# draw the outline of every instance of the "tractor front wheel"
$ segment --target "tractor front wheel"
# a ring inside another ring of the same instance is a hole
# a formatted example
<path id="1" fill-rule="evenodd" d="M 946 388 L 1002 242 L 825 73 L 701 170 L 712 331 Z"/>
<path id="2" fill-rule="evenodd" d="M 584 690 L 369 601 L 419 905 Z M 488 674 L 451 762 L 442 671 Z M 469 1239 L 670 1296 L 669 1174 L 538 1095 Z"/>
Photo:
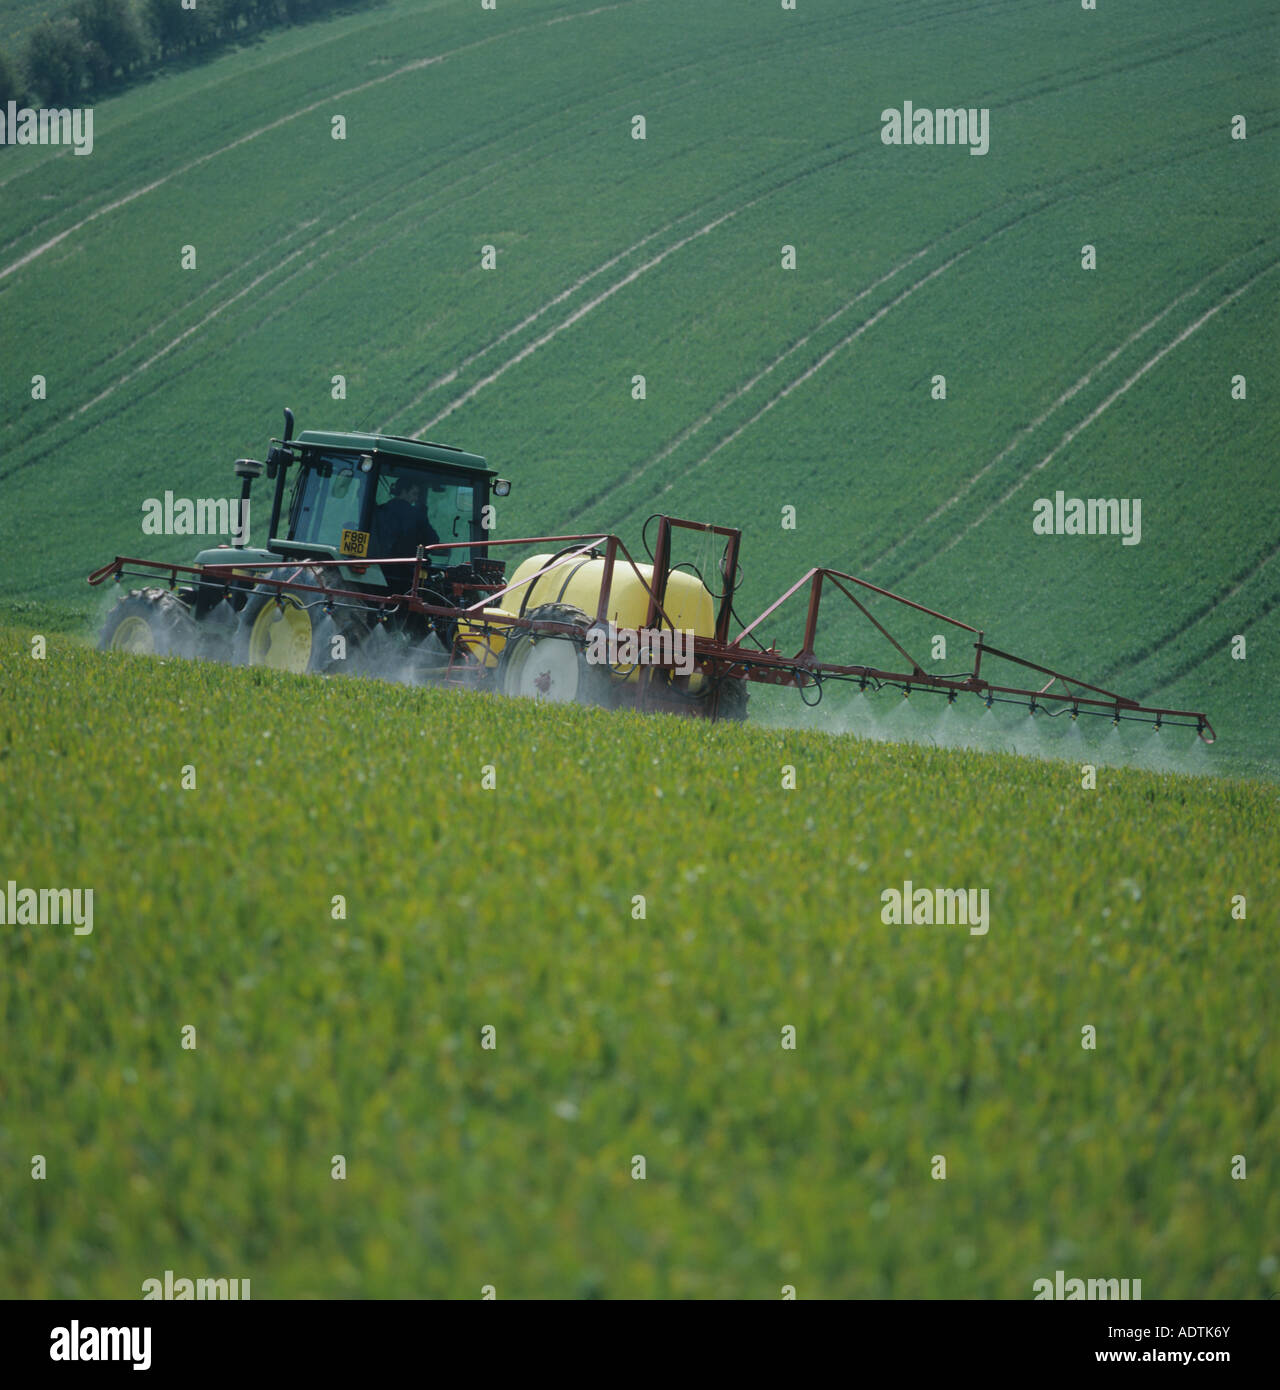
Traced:
<path id="1" fill-rule="evenodd" d="M 537 699 L 555 703 L 577 703 L 604 706 L 612 704 L 612 693 L 608 667 L 592 663 L 587 659 L 585 635 L 592 621 L 584 611 L 574 605 L 550 603 L 532 609 L 524 616 L 533 621 L 551 621 L 574 625 L 579 631 L 578 635 L 512 630 L 505 644 L 496 673 L 497 687 L 504 695 Z"/>
<path id="2" fill-rule="evenodd" d="M 136 654 L 193 657 L 197 654 L 198 636 L 188 608 L 171 591 L 155 588 L 133 591 L 117 602 L 108 615 L 97 644 L 100 651 L 123 651 Z"/>

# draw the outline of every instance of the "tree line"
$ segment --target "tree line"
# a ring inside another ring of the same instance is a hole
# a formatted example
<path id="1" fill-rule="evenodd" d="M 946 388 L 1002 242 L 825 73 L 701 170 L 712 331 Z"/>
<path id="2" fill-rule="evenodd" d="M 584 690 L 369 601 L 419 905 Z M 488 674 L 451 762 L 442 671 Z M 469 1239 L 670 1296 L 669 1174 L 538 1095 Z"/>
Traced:
<path id="1" fill-rule="evenodd" d="M 74 0 L 65 10 L 39 22 L 28 34 L 16 61 L 0 48 L 0 106 L 11 100 L 28 105 L 71 106 L 126 85 L 170 59 L 208 52 L 272 28 L 297 23 L 373 2 L 377 0 L 188 0 L 189 8 L 180 0 Z"/>

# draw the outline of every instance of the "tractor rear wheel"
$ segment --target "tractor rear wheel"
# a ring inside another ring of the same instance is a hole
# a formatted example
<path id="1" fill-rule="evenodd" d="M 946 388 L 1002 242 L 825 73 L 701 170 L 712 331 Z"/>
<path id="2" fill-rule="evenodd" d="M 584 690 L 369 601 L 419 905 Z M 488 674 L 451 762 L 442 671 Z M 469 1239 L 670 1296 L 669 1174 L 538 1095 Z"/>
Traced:
<path id="1" fill-rule="evenodd" d="M 235 665 L 260 666 L 297 673 L 322 673 L 344 666 L 346 645 L 353 640 L 324 609 L 324 596 L 314 592 L 296 592 L 265 584 L 255 589 L 242 607 L 233 643 L 233 661 Z M 324 570 L 281 567 L 263 577 L 325 587 Z M 344 639 L 341 645 L 332 640 L 337 637 Z"/>
<path id="2" fill-rule="evenodd" d="M 173 593 L 165 589 L 150 588 L 131 592 L 117 602 L 108 615 L 98 640 L 98 651 L 123 651 L 139 654 L 192 657 L 197 655 L 199 643 L 195 624 L 186 605 Z"/>
<path id="3" fill-rule="evenodd" d="M 551 602 L 532 609 L 524 616 L 533 621 L 551 621 L 574 625 L 580 631 L 578 636 L 515 629 L 507 639 L 496 672 L 497 688 L 505 695 L 538 699 L 556 703 L 576 703 L 609 707 L 613 703 L 609 667 L 589 662 L 586 651 L 586 634 L 591 624 L 591 618 L 577 606 Z"/>

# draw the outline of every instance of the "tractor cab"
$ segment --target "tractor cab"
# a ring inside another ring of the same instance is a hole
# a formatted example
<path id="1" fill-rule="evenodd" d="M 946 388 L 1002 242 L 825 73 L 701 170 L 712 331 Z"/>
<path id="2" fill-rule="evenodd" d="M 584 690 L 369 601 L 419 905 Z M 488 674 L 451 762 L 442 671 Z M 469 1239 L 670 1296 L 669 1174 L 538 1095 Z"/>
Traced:
<path id="1" fill-rule="evenodd" d="M 418 546 L 437 546 L 427 557 L 434 571 L 485 562 L 489 493 L 506 496 L 510 484 L 496 477 L 483 458 L 446 445 L 386 435 L 305 431 L 293 440 L 288 426 L 285 438 L 272 450 L 265 468 L 275 485 L 267 549 L 278 555 L 350 561 L 352 580 L 402 593 L 409 587 Z M 400 564 L 363 562 L 396 559 Z"/>
<path id="2" fill-rule="evenodd" d="M 469 562 L 473 542 L 478 556 L 484 556 L 483 506 L 487 495 L 487 478 L 442 467 L 432 462 L 354 447 L 348 450 L 326 447 L 302 448 L 288 500 L 286 546 L 273 539 L 271 548 L 357 561 L 379 556 L 412 560 L 420 546 L 460 545 L 429 553 L 431 565 L 441 568 Z M 403 580 L 405 565 L 379 565 L 388 586 Z"/>

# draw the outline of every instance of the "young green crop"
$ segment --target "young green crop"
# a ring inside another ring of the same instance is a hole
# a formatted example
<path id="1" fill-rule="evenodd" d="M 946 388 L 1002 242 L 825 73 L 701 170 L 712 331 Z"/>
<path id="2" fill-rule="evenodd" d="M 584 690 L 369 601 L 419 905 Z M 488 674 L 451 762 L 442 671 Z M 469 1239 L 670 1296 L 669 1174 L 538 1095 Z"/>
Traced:
<path id="1" fill-rule="evenodd" d="M 789 1282 L 804 1296 L 1030 1297 L 1032 1281 L 1059 1267 L 1143 1278 L 1144 1297 L 1257 1297 L 1273 1290 L 1277 1197 L 1261 1166 L 1280 1138 L 1268 995 L 1278 949 L 1265 924 L 1280 857 L 1272 786 L 1105 769 L 1089 792 L 1075 764 L 582 709 L 95 653 L 59 636 L 33 661 L 27 631 L 3 631 L 0 817 L 6 829 L 5 879 L 97 890 L 92 935 L 53 925 L 4 928 L 0 999 L 7 1037 L 0 1293 L 131 1297 L 162 1273 L 251 1277 L 254 1297 L 333 1296 L 552 1296 L 774 1297 Z M 904 881 L 991 888 L 990 927 L 883 925 L 880 894 Z M 1232 920 L 1232 895 L 1248 891 L 1248 916 Z M 1230 1179 L 1234 1153 L 1249 1160 L 1248 1180 Z M 947 1180 L 930 1179 L 933 1154 L 947 1157 Z M 44 1154 L 49 1176 L 30 1179 L 31 1155 Z M 1081 1049 L 1082 1026 L 1097 1028 L 1097 1050 Z"/>

